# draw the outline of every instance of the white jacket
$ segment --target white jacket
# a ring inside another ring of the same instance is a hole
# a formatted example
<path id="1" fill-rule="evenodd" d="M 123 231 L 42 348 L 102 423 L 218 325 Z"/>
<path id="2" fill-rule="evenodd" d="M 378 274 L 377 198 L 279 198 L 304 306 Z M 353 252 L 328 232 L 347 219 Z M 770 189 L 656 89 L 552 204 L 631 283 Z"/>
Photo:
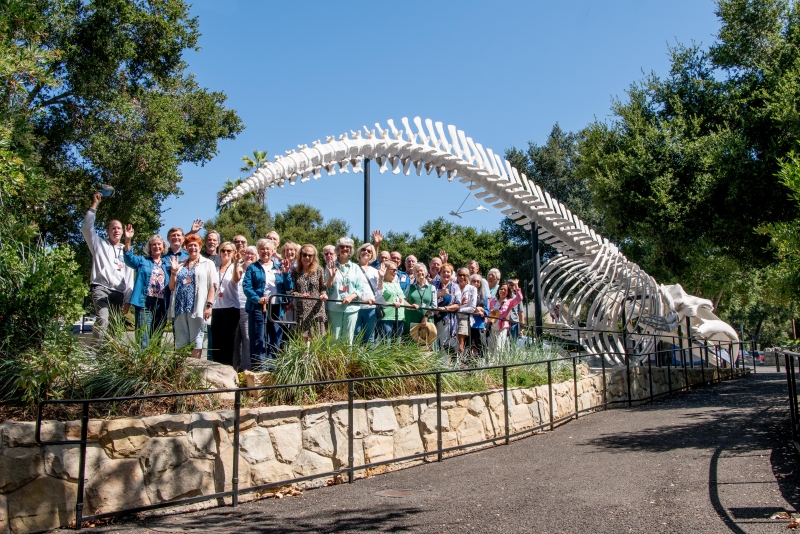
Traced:
<path id="1" fill-rule="evenodd" d="M 88 247 L 92 255 L 92 262 L 90 284 L 102 286 L 106 288 L 124 293 L 124 302 L 129 303 L 134 284 L 134 270 L 125 265 L 123 256 L 124 250 L 123 244 L 113 245 L 106 239 L 101 238 L 94 229 L 96 211 L 90 208 L 86 213 L 81 226 L 81 230 Z"/>
<path id="2" fill-rule="evenodd" d="M 201 256 L 195 268 L 195 282 L 194 309 L 191 318 L 202 318 L 210 289 L 212 285 L 219 287 L 219 281 L 217 269 L 213 261 Z M 175 318 L 175 300 L 174 292 L 170 302 L 168 317 Z M 216 292 L 211 299 L 212 305 L 216 297 Z M 181 267 L 186 263 L 181 261 Z"/>

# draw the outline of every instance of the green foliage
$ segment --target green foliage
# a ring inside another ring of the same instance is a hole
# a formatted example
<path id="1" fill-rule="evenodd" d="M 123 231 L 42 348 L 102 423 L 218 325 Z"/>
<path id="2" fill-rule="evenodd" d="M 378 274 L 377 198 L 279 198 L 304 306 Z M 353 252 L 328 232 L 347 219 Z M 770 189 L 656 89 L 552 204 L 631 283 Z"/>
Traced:
<path id="1" fill-rule="evenodd" d="M 329 335 L 313 337 L 309 342 L 293 336 L 278 355 L 274 378 L 276 384 L 290 384 L 375 376 L 382 376 L 433 371 L 442 368 L 437 354 L 424 351 L 415 343 L 364 345 L 360 343 L 351 344 Z M 395 379 L 355 384 L 358 397 L 386 397 L 408 395 L 429 391 L 434 379 L 430 376 L 402 379 Z M 328 385 L 294 389 L 290 388 L 265 392 L 265 397 L 271 402 L 295 404 L 313 403 L 323 398 L 328 400 L 346 398 L 346 389 L 339 385 Z"/>
<path id="2" fill-rule="evenodd" d="M 233 237 L 240 234 L 247 238 L 248 244 L 254 244 L 259 238 L 266 237 L 267 233 L 273 229 L 273 220 L 263 204 L 259 204 L 255 199 L 250 198 L 238 201 L 227 209 L 220 211 L 217 216 L 206 221 L 204 226 L 207 231 L 214 230 L 220 233 L 222 242 L 227 241 L 232 241 Z"/>
<path id="3" fill-rule="evenodd" d="M 159 328 L 149 333 L 149 341 L 145 347 L 137 337 L 126 334 L 124 320 L 120 317 L 111 319 L 108 331 L 99 341 L 97 345 L 88 350 L 91 365 L 85 374 L 82 387 L 86 397 L 93 398 L 152 394 L 201 389 L 202 385 L 199 368 L 187 364 L 187 358 L 190 357 L 191 347 L 175 350 L 173 340 L 163 335 Z"/>
<path id="4" fill-rule="evenodd" d="M 405 233 L 389 232 L 381 246 L 381 250 L 399 250 L 404 257 L 413 253 L 418 259 L 427 265 L 432 257 L 438 256 L 440 250 L 445 249 L 449 256 L 449 262 L 458 267 L 465 266 L 468 261 L 477 260 L 484 275 L 489 268 L 497 265 L 503 253 L 503 242 L 499 231 L 478 230 L 474 228 L 455 224 L 440 217 L 423 224 L 420 228 L 421 237 Z"/>
<path id="5" fill-rule="evenodd" d="M 0 357 L 0 400 L 33 405 L 43 399 L 74 398 L 82 395 L 81 378 L 87 362 L 76 337 L 72 335 L 69 326 L 65 327 L 52 320 L 43 329 L 43 338 L 40 344 L 28 348 L 16 357 L 5 354 Z"/>
<path id="6" fill-rule="evenodd" d="M 86 288 L 79 273 L 79 267 L 70 248 L 65 246 L 46 247 L 39 239 L 30 244 L 18 241 L 4 227 L 0 231 L 0 355 L 15 356 L 40 345 L 54 322 L 70 325 L 80 316 Z"/>
<path id="7" fill-rule="evenodd" d="M 120 0 L 11 0 L 0 6 L 0 78 L 0 126 L 8 130 L 7 154 L 0 154 L 0 165 L 38 166 L 47 178 L 47 188 L 22 187 L 20 173 L 3 174 L 2 192 L 11 191 L 21 205 L 45 207 L 27 212 L 50 242 L 80 244 L 79 220 L 92 193 L 101 182 L 113 185 L 120 194 L 103 202 L 104 219 L 116 218 L 133 224 L 143 236 L 155 232 L 160 226 L 160 205 L 169 195 L 180 194 L 181 165 L 187 162 L 203 164 L 216 154 L 218 139 L 232 139 L 243 128 L 239 117 L 225 106 L 225 94 L 203 89 L 186 70 L 183 52 L 197 49 L 198 25 L 183 0 L 155 0 L 147 2 Z M 21 197 L 27 191 L 38 191 L 36 202 Z M 31 179 L 23 172 L 26 183 Z"/>
<path id="8" fill-rule="evenodd" d="M 320 253 L 323 246 L 335 243 L 337 239 L 349 233 L 349 227 L 345 221 L 340 219 L 333 219 L 325 221 L 319 210 L 306 204 L 289 205 L 286 210 L 274 215 L 274 228 L 280 236 L 282 243 L 292 241 L 301 245 L 308 243 L 315 245 Z"/>

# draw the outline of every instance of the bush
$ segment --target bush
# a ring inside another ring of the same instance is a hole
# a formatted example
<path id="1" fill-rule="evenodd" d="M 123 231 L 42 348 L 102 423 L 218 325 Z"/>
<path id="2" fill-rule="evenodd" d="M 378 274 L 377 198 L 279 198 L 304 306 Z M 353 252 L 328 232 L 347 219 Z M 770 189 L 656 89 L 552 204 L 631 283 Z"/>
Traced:
<path id="1" fill-rule="evenodd" d="M 190 346 L 175 350 L 172 339 L 162 335 L 163 331 L 159 328 L 149 332 L 149 342 L 144 347 L 139 337 L 127 334 L 124 317 L 120 315 L 112 315 L 109 326 L 103 336 L 93 348 L 87 348 L 89 367 L 84 375 L 83 386 L 83 394 L 88 398 L 112 397 L 142 395 L 202 389 L 202 382 L 199 368 L 186 364 L 186 358 L 190 356 L 191 350 Z"/>
<path id="2" fill-rule="evenodd" d="M 374 345 L 350 344 L 327 335 L 314 338 L 308 342 L 293 336 L 278 356 L 274 378 L 276 384 L 287 384 L 432 372 L 446 369 L 441 354 L 422 350 L 416 343 L 406 342 L 391 344 L 380 342 Z M 355 394 L 360 398 L 386 398 L 435 392 L 435 374 L 418 377 L 395 378 L 354 383 Z M 329 385 L 265 391 L 265 400 L 278 403 L 301 404 L 347 399 L 347 385 L 333 384 Z M 481 391 L 502 387 L 502 369 L 442 374 L 442 389 L 447 392 L 462 392 Z M 539 361 L 558 357 L 558 350 L 535 344 L 530 347 L 513 346 L 493 357 L 491 365 Z M 546 365 L 541 364 L 508 369 L 508 387 L 532 387 L 547 383 Z M 555 362 L 553 366 L 553 382 L 572 379 L 571 362 Z"/>
<path id="3" fill-rule="evenodd" d="M 15 240 L 7 228 L 0 227 L 0 356 L 13 357 L 40 346 L 47 335 L 53 335 L 54 330 L 51 324 L 56 321 L 69 326 L 81 315 L 83 298 L 86 293 L 86 286 L 79 273 L 79 267 L 70 248 L 63 246 L 48 247 L 41 240 L 25 243 Z"/>

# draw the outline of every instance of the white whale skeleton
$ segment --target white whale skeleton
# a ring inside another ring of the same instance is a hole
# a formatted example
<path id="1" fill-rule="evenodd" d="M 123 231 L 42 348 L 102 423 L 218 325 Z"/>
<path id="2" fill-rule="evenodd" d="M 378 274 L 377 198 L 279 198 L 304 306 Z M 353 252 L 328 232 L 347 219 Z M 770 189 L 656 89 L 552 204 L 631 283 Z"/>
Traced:
<path id="1" fill-rule="evenodd" d="M 580 343 L 589 352 L 604 356 L 611 364 L 623 361 L 619 355 L 625 351 L 620 325 L 625 329 L 629 355 L 652 352 L 659 337 L 676 329 L 683 317 L 691 316 L 694 338 L 728 342 L 739 341 L 735 330 L 712 314 L 712 302 L 687 295 L 680 286 L 661 286 L 636 264 L 628 260 L 615 245 L 595 232 L 567 208 L 497 154 L 448 124 L 446 133 L 442 123 L 415 117 L 413 130 L 407 118 L 402 119 L 402 129 L 397 128 L 392 120 L 387 120 L 388 130 L 376 123 L 376 130 L 351 131 L 352 138 L 346 133 L 288 151 L 271 162 L 266 162 L 221 200 L 221 205 L 265 187 L 281 187 L 320 178 L 322 169 L 334 176 L 337 167 L 341 173 L 362 172 L 363 159 L 376 160 L 382 174 L 390 168 L 394 174 L 410 174 L 412 166 L 417 174 L 436 172 L 437 176 L 462 182 L 485 204 L 495 207 L 517 224 L 529 230 L 533 221 L 538 223 L 539 237 L 557 250 L 558 254 L 541 266 L 541 285 L 542 305 L 549 311 L 558 335 Z"/>

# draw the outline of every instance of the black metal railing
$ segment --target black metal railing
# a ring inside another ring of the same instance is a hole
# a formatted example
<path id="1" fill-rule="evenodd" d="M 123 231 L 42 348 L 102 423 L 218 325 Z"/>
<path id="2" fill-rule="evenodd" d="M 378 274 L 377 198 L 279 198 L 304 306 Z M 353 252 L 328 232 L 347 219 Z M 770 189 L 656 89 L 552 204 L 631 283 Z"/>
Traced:
<path id="1" fill-rule="evenodd" d="M 796 372 L 800 372 L 800 353 L 782 350 L 776 350 L 775 354 L 776 362 L 780 361 L 781 355 L 784 360 L 788 388 L 791 428 L 791 437 L 796 450 L 800 453 L 800 409 L 798 406 L 798 396 L 797 389 Z M 779 362 L 775 364 L 779 367 Z"/>
<path id="2" fill-rule="evenodd" d="M 582 409 L 578 408 L 578 391 L 577 364 L 586 354 L 570 353 L 561 357 L 526 362 L 445 369 L 429 372 L 323 381 L 296 384 L 274 385 L 108 398 L 57 400 L 46 400 L 39 403 L 34 437 L 40 446 L 59 445 L 71 445 L 80 447 L 75 524 L 79 530 L 85 522 L 127 514 L 230 497 L 232 506 L 237 506 L 241 494 L 269 489 L 319 478 L 345 477 L 352 484 L 355 472 L 394 463 L 433 457 L 442 462 L 444 454 L 499 442 L 509 444 L 511 439 L 533 433 L 579 417 L 583 413 L 603 409 L 616 404 L 640 404 L 693 387 L 688 377 L 687 360 L 694 360 L 693 356 L 681 354 L 680 365 L 683 369 L 683 380 L 673 385 L 674 350 L 670 349 L 635 355 L 624 352 L 609 353 L 600 357 L 603 389 L 601 403 Z M 91 405 L 134 401 L 216 395 L 230 393 L 234 394 L 233 415 L 233 457 L 230 490 L 121 510 L 84 515 L 84 501 L 89 419 Z M 347 465 L 333 471 L 240 488 L 239 481 L 240 433 L 242 395 L 246 393 L 263 393 L 282 389 L 324 386 L 334 384 L 346 385 L 348 418 L 347 436 L 348 448 Z M 356 386 L 378 381 L 434 376 L 435 387 L 437 418 L 437 450 L 356 466 L 354 460 L 354 407 Z M 482 372 L 499 369 L 502 373 L 502 388 L 505 418 L 503 434 L 477 442 L 443 448 L 442 431 L 442 377 L 451 373 Z M 508 373 L 511 368 L 546 366 L 549 407 L 549 419 L 528 429 L 512 432 L 510 424 Z M 43 441 L 41 434 L 43 414 L 47 406 L 81 406 L 80 440 Z M 554 419 L 553 376 L 554 366 L 571 364 L 573 375 L 572 383 L 574 400 L 574 412 Z M 703 370 L 701 385 L 745 375 L 744 360 L 731 360 L 733 366 L 721 358 L 715 358 L 716 371 L 711 379 L 706 382 L 705 371 L 708 367 L 710 347 L 706 346 L 700 352 L 700 364 Z M 626 398 L 609 400 L 607 386 L 608 363 L 605 356 L 620 358 L 625 364 Z M 632 395 L 632 369 L 645 367 L 644 356 L 649 374 L 648 396 L 634 399 Z M 654 394 L 652 369 L 667 368 L 668 390 Z M 745 346 L 743 342 L 729 345 L 730 355 L 735 345 Z M 797 422 L 797 405 L 795 400 L 793 416 Z M 720 344 L 714 348 L 718 354 L 723 350 Z M 665 352 L 670 355 L 663 366 Z M 719 369 L 731 369 L 726 373 L 721 373 Z M 689 351 L 689 344 L 682 351 Z"/>

